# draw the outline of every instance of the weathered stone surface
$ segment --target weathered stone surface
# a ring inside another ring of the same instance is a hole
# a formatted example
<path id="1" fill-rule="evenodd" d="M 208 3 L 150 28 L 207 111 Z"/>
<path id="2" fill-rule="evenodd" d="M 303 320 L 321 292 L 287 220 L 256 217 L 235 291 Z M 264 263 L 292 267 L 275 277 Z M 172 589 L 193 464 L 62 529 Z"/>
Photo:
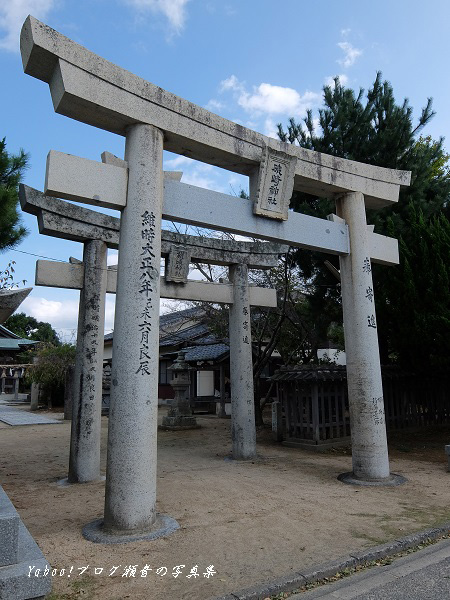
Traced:
<path id="1" fill-rule="evenodd" d="M 103 350 L 105 303 L 107 276 L 107 246 L 103 241 L 92 240 L 84 244 L 83 261 L 83 285 L 80 296 L 77 339 L 77 344 L 72 402 L 73 402 L 69 467 L 68 479 L 69 483 L 82 483 L 98 480 L 100 476 L 101 408 L 102 398 Z M 82 265 L 70 265 L 78 268 Z"/>
<path id="2" fill-rule="evenodd" d="M 256 197 L 250 199 L 254 202 L 253 209 L 254 214 L 261 215 L 276 219 L 287 220 L 290 200 L 293 192 L 295 169 L 297 160 L 295 156 L 268 147 L 264 147 L 262 155 L 262 161 L 259 170 Z M 253 192 L 253 185 L 251 189 Z"/>
<path id="3" fill-rule="evenodd" d="M 233 304 L 233 285 L 227 284 L 193 281 L 188 281 L 185 285 L 181 286 L 171 283 L 166 283 L 163 277 L 160 277 L 160 292 L 161 298 L 197 301 L 205 301 L 223 304 Z M 59 263 L 54 261 L 38 260 L 36 264 L 36 270 L 35 285 L 81 290 L 83 286 L 84 268 L 82 264 Z M 277 306 L 276 289 L 249 286 L 250 304 L 256 306 L 273 307 Z M 116 293 L 117 279 L 117 271 L 113 269 L 108 269 L 106 293 Z"/>
<path id="4" fill-rule="evenodd" d="M 32 382 L 31 387 L 30 409 L 31 411 L 38 410 L 40 385 L 38 383 Z"/>
<path id="5" fill-rule="evenodd" d="M 386 478 L 376 479 L 372 479 L 356 477 L 353 472 L 341 473 L 337 478 L 340 481 L 346 484 L 364 487 L 394 487 L 402 485 L 407 482 L 406 478 L 398 474 L 392 473 Z"/>
<path id="6" fill-rule="evenodd" d="M 372 273 L 364 204 L 362 194 L 352 193 L 341 197 L 337 202 L 338 215 L 348 222 L 351 251 L 350 256 L 340 256 L 341 289 L 343 309 L 348 391 L 351 428 L 353 473 L 356 479 L 364 481 L 389 480 L 389 466 L 380 364 Z"/>
<path id="7" fill-rule="evenodd" d="M 109 208 L 121 209 L 125 206 L 128 174 L 126 169 L 111 164 L 107 164 L 51 150 L 48 155 L 44 191 L 46 195 L 64 198 L 77 201 L 81 197 L 86 203 Z M 79 177 L 81 172 L 83 176 Z"/>
<path id="8" fill-rule="evenodd" d="M 38 214 L 38 226 L 40 234 L 81 242 L 83 243 L 93 239 L 100 240 L 106 243 L 109 248 L 118 248 L 119 244 L 119 230 L 114 230 L 97 226 L 89 223 L 71 219 L 45 210 L 40 210 Z"/>
<path id="9" fill-rule="evenodd" d="M 230 307 L 229 322 L 231 399 L 232 407 L 232 454 L 234 459 L 242 460 L 253 459 L 256 455 L 256 430 L 255 425 L 251 327 L 248 278 L 248 270 L 246 265 L 232 265 L 230 269 L 230 279 L 233 285 L 234 302 Z"/>
<path id="10" fill-rule="evenodd" d="M 334 576 L 336 573 L 352 567 L 359 563 L 353 556 L 348 556 L 337 560 L 330 561 L 309 569 L 301 569 L 301 575 L 303 576 L 305 584 L 309 583 L 313 583 L 320 580 Z"/>
<path id="11" fill-rule="evenodd" d="M 66 371 L 64 387 L 64 420 L 72 420 L 73 406 L 73 400 L 75 384 L 75 365 L 69 365 Z"/>
<path id="12" fill-rule="evenodd" d="M 21 600 L 42 597 L 49 593 L 51 589 L 51 577 L 29 577 L 30 566 L 44 570 L 48 564 L 39 548 L 21 521 L 19 516 L 13 505 L 0 485 L 0 600 Z"/>
<path id="13" fill-rule="evenodd" d="M 280 401 L 276 400 L 272 402 L 272 438 L 276 441 L 281 442 L 283 439 L 283 426 L 282 409 L 282 405 Z"/>
<path id="14" fill-rule="evenodd" d="M 179 529 L 180 525 L 176 520 L 166 515 L 157 514 L 156 519 L 153 525 L 148 531 L 128 534 L 117 534 L 104 532 L 104 522 L 101 518 L 86 525 L 82 531 L 83 537 L 88 540 L 94 543 L 107 544 L 121 544 L 147 540 L 148 541 L 167 536 Z"/>
<path id="15" fill-rule="evenodd" d="M 0 324 L 4 323 L 15 311 L 32 290 L 32 288 L 24 288 L 22 289 L 0 289 Z"/>
<path id="16" fill-rule="evenodd" d="M 181 283 L 187 283 L 187 279 L 189 274 L 189 268 L 191 257 L 188 250 L 184 245 L 177 246 L 173 245 L 170 250 L 167 258 L 165 262 L 165 273 L 164 277 L 166 282 Z"/>
<path id="17" fill-rule="evenodd" d="M 28 17 L 24 24 L 21 35 L 21 50 L 25 72 L 50 84 L 53 102 L 57 112 L 92 125 L 120 134 L 125 136 L 126 127 L 134 123 L 149 123 L 163 130 L 165 134 L 165 149 L 179 153 L 237 172 L 250 175 L 261 162 L 265 146 L 294 155 L 297 159 L 294 188 L 312 193 L 358 191 L 365 193 L 367 206 L 381 206 L 397 200 L 399 185 L 408 185 L 410 176 L 408 172 L 391 170 L 325 155 L 274 140 L 218 116 L 134 75 L 96 55 L 32 17 Z"/>
<path id="18" fill-rule="evenodd" d="M 161 210 L 163 194 L 163 174 L 162 170 L 163 132 L 147 125 L 133 125 L 127 132 L 125 159 L 129 166 L 127 201 L 121 220 L 121 241 L 119 254 L 111 381 L 111 397 L 109 419 L 104 526 L 105 533 L 127 534 L 149 532 L 156 518 L 156 486 L 159 335 L 159 304 L 161 225 Z"/>
<path id="19" fill-rule="evenodd" d="M 22 522 L 19 523 L 18 559 L 17 563 L 0 568 L 0 600 L 19 600 L 42 599 L 50 593 L 52 584 L 50 573 L 51 567 L 32 537 Z M 31 567 L 33 568 L 31 576 L 29 576 Z M 47 575 L 43 574 L 47 571 Z M 38 572 L 38 576 L 34 575 Z"/>
<path id="20" fill-rule="evenodd" d="M 163 217 L 183 223 L 208 227 L 212 229 L 245 235 L 284 244 L 315 250 L 320 250 L 334 254 L 347 254 L 349 250 L 347 228 L 346 224 L 336 223 L 299 213 L 290 212 L 288 221 L 280 221 L 254 217 L 252 201 L 182 183 L 166 180 L 164 196 Z"/>
<path id="21" fill-rule="evenodd" d="M 184 244 L 191 252 L 192 261 L 224 265 L 236 263 L 248 264 L 249 268 L 269 268 L 277 265 L 277 255 L 288 251 L 284 242 L 301 247 L 312 247 L 311 242 L 318 248 L 320 239 L 324 239 L 330 253 L 348 253 L 348 233 L 344 220 L 334 215 L 329 215 L 329 220 L 335 223 L 330 227 L 325 220 L 292 213 L 290 217 L 291 226 L 280 230 L 279 223 L 274 223 L 275 227 L 266 226 L 262 231 L 276 243 L 258 242 L 240 242 L 180 234 L 168 231 L 162 231 L 161 255 L 167 257 L 173 244 Z M 120 219 L 112 217 L 47 196 L 27 186 L 21 185 L 19 194 L 23 211 L 38 215 L 39 232 L 44 234 L 82 242 L 88 239 L 102 239 L 111 248 L 118 248 L 119 241 Z M 194 223 L 201 224 L 205 221 L 204 202 L 209 206 L 211 203 L 225 214 L 228 200 L 232 203 L 229 210 L 238 211 L 238 218 L 244 215 L 247 221 L 249 235 L 262 237 L 251 223 L 251 211 L 249 201 L 184 184 L 179 184 L 175 179 L 175 184 L 187 187 L 174 187 L 165 198 L 176 195 L 182 204 L 186 195 L 183 191 L 199 195 L 201 205 L 193 198 L 192 203 L 197 206 Z M 372 261 L 386 265 L 399 263 L 397 240 L 368 231 L 369 250 Z M 239 232 L 236 219 L 230 217 L 225 220 L 225 225 L 222 229 Z M 326 241 L 331 232 L 335 243 Z M 220 218 L 215 224 L 217 229 L 221 228 Z M 295 227 L 305 229 L 300 235 Z M 305 240 L 305 244 L 297 243 L 300 238 Z M 172 181 L 166 183 L 170 189 Z"/>
<path id="22" fill-rule="evenodd" d="M 0 547 L 0 567 L 16 563 L 18 555 L 18 545 L 19 525 L 20 519 L 10 500 L 2 488 L 0 486 L 0 538 L 1 542 Z"/>
<path id="23" fill-rule="evenodd" d="M 71 232 L 70 227 L 62 228 L 61 235 L 58 235 L 59 231 L 59 224 L 55 220 L 55 225 L 53 230 L 51 230 L 50 235 L 83 242 L 89 239 L 102 239 L 102 237 L 92 237 L 92 232 L 109 231 L 109 236 L 117 239 L 109 247 L 118 248 L 118 233 L 120 229 L 120 219 L 55 198 L 48 196 L 37 190 L 23 184 L 19 184 L 19 200 L 23 211 L 38 216 L 43 210 L 54 214 L 54 217 L 64 217 L 68 219 L 71 225 L 81 230 L 81 233 L 76 233 L 74 237 L 70 237 Z M 89 226 L 93 226 L 96 229 L 90 229 Z M 63 225 L 68 221 L 62 221 Z M 87 227 L 83 231 L 83 226 Z"/>
<path id="24" fill-rule="evenodd" d="M 174 390 L 175 396 L 169 408 L 167 416 L 163 417 L 162 428 L 171 430 L 190 429 L 198 427 L 196 419 L 192 414 L 189 398 L 190 378 L 189 372 L 194 369 L 185 361 L 185 351 L 180 351 L 174 363 L 169 369 L 172 374 L 170 384 Z"/>
<path id="25" fill-rule="evenodd" d="M 19 193 L 22 210 L 37 216 L 40 233 L 81 242 L 93 239 L 103 240 L 111 248 L 119 248 L 120 219 L 48 196 L 21 183 Z M 161 255 L 167 257 L 173 245 L 184 245 L 189 249 L 193 261 L 198 262 L 225 265 L 240 263 L 248 264 L 250 268 L 270 268 L 277 265 L 278 255 L 287 252 L 289 246 L 258 241 L 248 242 L 210 238 L 182 234 L 163 230 L 161 234 L 162 238 Z M 164 176 L 175 175 L 174 180 L 178 181 L 177 172 L 166 172 Z"/>
<path id="26" fill-rule="evenodd" d="M 208 264 L 227 265 L 239 263 L 247 264 L 249 268 L 265 269 L 277 266 L 278 262 L 278 256 L 288 251 L 288 245 L 259 241 L 247 242 L 188 235 L 162 230 L 162 245 L 161 252 L 162 256 L 166 256 L 174 244 L 182 245 L 189 250 L 192 262 L 199 262 Z"/>

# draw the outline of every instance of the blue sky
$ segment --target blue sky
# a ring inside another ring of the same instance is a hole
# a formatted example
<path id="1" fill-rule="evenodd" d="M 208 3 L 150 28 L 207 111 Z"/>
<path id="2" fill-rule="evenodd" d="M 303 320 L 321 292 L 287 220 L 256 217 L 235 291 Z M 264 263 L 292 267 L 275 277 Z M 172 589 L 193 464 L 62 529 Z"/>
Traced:
<path id="1" fill-rule="evenodd" d="M 336 74 L 349 87 L 366 89 L 373 82 L 377 69 L 392 83 L 397 100 L 408 97 L 417 117 L 428 96 L 433 96 L 437 115 L 423 133 L 436 137 L 443 136 L 450 140 L 448 58 L 450 54 L 450 4 L 445 0 L 401 0 L 372 2 L 361 0 L 324 0 L 317 2 L 297 0 L 86 0 L 9 0 L 0 4 L 0 70 L 2 78 L 0 137 L 6 136 L 8 152 L 17 152 L 22 146 L 30 155 L 30 165 L 23 182 L 43 190 L 47 152 L 52 149 L 97 160 L 105 149 L 121 157 L 125 148 L 123 138 L 74 121 L 53 112 L 48 85 L 24 74 L 18 49 L 20 26 L 29 13 L 101 56 L 174 93 L 223 116 L 274 137 L 277 122 L 286 123 L 289 117 L 302 118 L 308 108 L 317 109 L 321 104 L 322 87 Z M 62 260 L 83 255 L 81 244 L 38 235 L 36 217 L 24 215 L 23 221 L 31 233 L 16 250 L 0 254 L 0 270 L 15 259 L 17 280 L 27 279 L 29 285 L 34 284 L 35 257 L 25 252 Z M 68 339 L 76 328 L 78 292 L 36 287 L 21 308 L 38 319 L 48 321 Z M 165 169 L 184 171 L 183 181 L 232 194 L 248 186 L 245 178 L 165 152 Z M 106 331 L 113 327 L 114 297 L 107 295 Z M 111 252 L 110 262 L 117 260 Z"/>

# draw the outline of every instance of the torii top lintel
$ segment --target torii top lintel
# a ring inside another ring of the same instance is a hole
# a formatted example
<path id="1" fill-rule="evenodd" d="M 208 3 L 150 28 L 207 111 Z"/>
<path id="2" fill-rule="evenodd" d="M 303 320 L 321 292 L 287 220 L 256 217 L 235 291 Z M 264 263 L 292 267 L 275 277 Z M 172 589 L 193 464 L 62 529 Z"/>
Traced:
<path id="1" fill-rule="evenodd" d="M 29 15 L 24 23 L 21 34 L 21 52 L 25 73 L 49 83 L 55 111 L 82 122 L 122 135 L 131 123 L 148 123 L 164 131 L 165 149 L 245 175 L 254 175 L 262 161 L 264 149 L 268 147 L 296 158 L 294 189 L 309 193 L 325 195 L 349 191 L 358 191 L 364 194 L 367 208 L 378 208 L 397 201 L 400 185 L 409 185 L 410 173 L 368 165 L 315 152 L 272 139 L 214 114 L 143 79 L 93 53 Z"/>

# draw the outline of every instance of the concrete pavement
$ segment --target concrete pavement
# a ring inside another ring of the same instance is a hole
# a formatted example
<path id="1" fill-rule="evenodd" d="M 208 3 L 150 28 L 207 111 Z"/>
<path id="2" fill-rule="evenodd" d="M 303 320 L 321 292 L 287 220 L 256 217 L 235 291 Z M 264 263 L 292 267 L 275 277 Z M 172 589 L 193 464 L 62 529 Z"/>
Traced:
<path id="1" fill-rule="evenodd" d="M 396 560 L 390 565 L 370 568 L 365 571 L 336 582 L 324 585 L 310 591 L 289 596 L 289 600 L 315 600 L 319 599 L 332 600 L 442 600 L 450 598 L 450 539 L 445 539 L 428 547 Z"/>

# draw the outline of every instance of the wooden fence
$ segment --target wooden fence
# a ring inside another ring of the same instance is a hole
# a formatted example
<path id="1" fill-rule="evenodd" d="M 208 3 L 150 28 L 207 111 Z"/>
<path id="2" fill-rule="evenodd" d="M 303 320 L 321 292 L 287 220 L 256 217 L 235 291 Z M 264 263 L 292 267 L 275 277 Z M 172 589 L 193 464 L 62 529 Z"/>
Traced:
<path id="1" fill-rule="evenodd" d="M 285 423 L 284 428 L 285 432 L 284 437 L 288 441 L 319 445 L 348 441 L 350 434 L 350 421 L 345 366 L 328 366 L 282 368 L 271 378 L 277 382 L 277 394 L 283 408 Z M 383 385 L 387 428 L 393 429 L 450 423 L 450 377 L 434 376 L 421 377 L 411 374 L 403 373 L 393 368 L 387 367 L 382 369 Z"/>

